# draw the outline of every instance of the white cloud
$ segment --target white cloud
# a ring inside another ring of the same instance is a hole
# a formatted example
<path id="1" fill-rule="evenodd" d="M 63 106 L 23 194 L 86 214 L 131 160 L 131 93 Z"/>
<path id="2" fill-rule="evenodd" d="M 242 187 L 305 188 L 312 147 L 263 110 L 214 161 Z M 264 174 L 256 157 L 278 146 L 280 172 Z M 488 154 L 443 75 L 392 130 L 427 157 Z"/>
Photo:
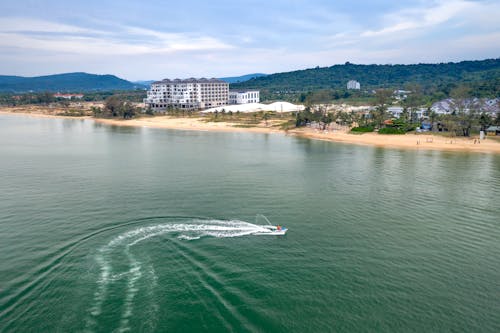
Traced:
<path id="1" fill-rule="evenodd" d="M 434 6 L 423 8 L 414 8 L 388 14 L 383 17 L 384 21 L 389 22 L 386 26 L 377 30 L 368 30 L 361 33 L 361 37 L 374 37 L 397 33 L 412 31 L 430 28 L 444 23 L 454 18 L 466 16 L 472 10 L 476 10 L 484 5 L 479 3 L 460 0 L 455 0 L 451 1 L 440 1 Z"/>
<path id="2" fill-rule="evenodd" d="M 67 53 L 111 55 L 126 55 L 156 53 L 167 53 L 206 50 L 217 50 L 233 48 L 232 46 L 213 37 L 196 34 L 178 33 L 169 33 L 135 27 L 118 27 L 113 31 L 95 30 L 69 25 L 34 19 L 18 18 L 0 18 L 0 48 L 17 48 L 29 50 L 36 50 Z"/>
<path id="3" fill-rule="evenodd" d="M 154 20 L 127 25 L 117 19 L 118 23 L 77 15 L 78 21 L 53 21 L 24 17 L 0 18 L 0 72 L 12 74 L 47 74 L 57 72 L 82 71 L 117 74 L 130 79 L 158 79 L 166 77 L 209 76 L 227 76 L 252 72 L 275 72 L 330 65 L 347 61 L 358 63 L 406 63 L 451 61 L 497 57 L 500 53 L 500 2 L 493 0 L 484 1 L 462 0 L 419 0 L 414 7 L 382 13 L 375 9 L 368 20 L 365 16 L 357 19 L 357 14 L 336 11 L 334 6 L 308 5 L 306 10 L 283 11 L 282 15 L 269 14 L 260 20 L 220 21 L 204 24 L 183 21 L 171 22 Z M 161 26 L 175 27 L 163 32 Z"/>
<path id="4" fill-rule="evenodd" d="M 18 17 L 2 17 L 0 20 L 0 32 L 7 33 L 35 32 L 44 33 L 87 33 L 91 32 L 95 33 L 97 31 L 88 29 L 60 23 L 53 22 L 37 19 Z"/>

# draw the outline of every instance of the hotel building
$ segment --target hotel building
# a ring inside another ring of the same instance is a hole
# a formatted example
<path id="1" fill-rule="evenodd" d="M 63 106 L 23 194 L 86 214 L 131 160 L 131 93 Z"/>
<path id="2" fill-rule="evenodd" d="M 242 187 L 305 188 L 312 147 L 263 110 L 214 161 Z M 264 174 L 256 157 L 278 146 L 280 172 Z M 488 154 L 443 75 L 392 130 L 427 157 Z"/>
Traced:
<path id="1" fill-rule="evenodd" d="M 166 79 L 159 81 L 153 83 L 147 93 L 147 97 L 143 102 L 157 112 L 169 108 L 174 108 L 191 110 L 215 107 L 228 104 L 229 87 L 228 83 L 214 78 L 210 79 L 203 78 L 199 79 L 192 78 L 184 80 L 176 79 L 172 80 Z"/>

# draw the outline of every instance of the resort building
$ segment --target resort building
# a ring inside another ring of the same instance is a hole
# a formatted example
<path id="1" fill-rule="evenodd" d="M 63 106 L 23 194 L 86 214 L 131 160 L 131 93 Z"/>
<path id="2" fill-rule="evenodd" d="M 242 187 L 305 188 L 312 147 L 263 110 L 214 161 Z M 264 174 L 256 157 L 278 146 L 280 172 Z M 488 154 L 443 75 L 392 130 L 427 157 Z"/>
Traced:
<path id="1" fill-rule="evenodd" d="M 351 81 L 348 81 L 347 85 L 347 89 L 351 89 L 360 90 L 360 84 L 359 82 L 354 80 L 349 80 Z"/>
<path id="2" fill-rule="evenodd" d="M 417 108 L 413 108 L 407 109 L 408 116 L 416 120 L 425 118 L 427 113 L 427 108 L 421 107 Z M 387 112 L 391 115 L 391 117 L 399 119 L 402 115 L 404 111 L 404 108 L 400 106 L 391 106 L 387 108 Z"/>
<path id="3" fill-rule="evenodd" d="M 403 107 L 397 106 L 391 106 L 387 108 L 387 111 L 392 117 L 397 118 L 399 119 L 401 116 L 404 110 Z"/>
<path id="4" fill-rule="evenodd" d="M 260 101 L 260 92 L 257 90 L 253 90 L 235 91 L 231 90 L 230 92 L 229 90 L 229 104 L 238 104 L 259 103 Z"/>
<path id="5" fill-rule="evenodd" d="M 169 108 L 185 109 L 190 110 L 209 108 L 226 105 L 228 101 L 229 87 L 228 83 L 215 78 L 209 79 L 203 78 L 199 79 L 192 78 L 184 80 L 176 79 L 172 80 L 166 79 L 152 83 L 150 90 L 148 90 L 146 99 L 144 99 L 144 103 L 156 111 L 165 110 Z"/>
<path id="6" fill-rule="evenodd" d="M 484 113 L 488 114 L 494 118 L 500 111 L 500 98 L 488 99 L 470 98 L 462 100 L 454 100 L 453 98 L 449 98 L 434 103 L 431 107 L 431 111 L 435 113 L 440 115 L 447 114 L 451 114 L 461 112 L 465 112 L 467 113 L 471 111 L 479 113 Z"/>

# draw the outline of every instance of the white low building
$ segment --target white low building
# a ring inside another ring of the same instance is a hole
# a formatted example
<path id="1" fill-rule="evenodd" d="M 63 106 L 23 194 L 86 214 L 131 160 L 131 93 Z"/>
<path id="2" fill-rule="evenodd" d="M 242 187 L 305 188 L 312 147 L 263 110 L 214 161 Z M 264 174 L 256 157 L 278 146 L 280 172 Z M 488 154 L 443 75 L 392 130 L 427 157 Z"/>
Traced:
<path id="1" fill-rule="evenodd" d="M 427 109 L 423 107 L 418 107 L 420 108 L 408 109 L 407 110 L 408 116 L 412 118 L 413 119 L 420 119 L 424 118 L 427 112 Z M 387 108 L 387 112 L 393 117 L 399 119 L 403 113 L 404 112 L 404 108 L 400 106 L 391 106 Z"/>
<path id="2" fill-rule="evenodd" d="M 393 116 L 391 117 L 397 118 L 399 119 L 404 110 L 402 107 L 398 106 L 391 106 L 387 108 L 387 112 L 391 114 Z"/>
<path id="3" fill-rule="evenodd" d="M 293 112 L 302 111 L 305 109 L 304 105 L 297 105 L 287 102 L 275 102 L 271 104 L 253 103 L 241 104 L 237 104 L 212 108 L 202 111 L 202 113 L 225 112 L 229 112 L 238 113 L 236 112 L 247 113 L 265 111 L 269 111 L 281 113 L 284 112 Z"/>
<path id="4" fill-rule="evenodd" d="M 452 98 L 448 98 L 435 103 L 431 107 L 431 111 L 439 115 L 450 114 L 461 112 L 465 112 L 467 113 L 471 111 L 481 113 L 486 113 L 493 116 L 500 112 L 500 98 L 490 99 L 483 99 L 475 98 L 461 99 L 455 100 Z"/>
<path id="5" fill-rule="evenodd" d="M 186 109 L 191 110 L 208 108 L 226 105 L 228 103 L 229 83 L 214 78 L 210 79 L 203 78 L 199 79 L 191 78 L 183 80 L 179 79 L 172 80 L 166 79 L 159 81 L 153 83 L 147 93 L 147 98 L 143 100 L 145 104 L 156 111 L 161 111 L 169 108 Z"/>
<path id="6" fill-rule="evenodd" d="M 257 90 L 230 90 L 229 93 L 229 104 L 238 104 L 259 103 L 260 101 L 260 92 Z"/>
<path id="7" fill-rule="evenodd" d="M 348 81 L 347 85 L 347 89 L 351 89 L 360 90 L 360 84 L 359 82 L 354 80 L 349 80 L 351 81 Z"/>

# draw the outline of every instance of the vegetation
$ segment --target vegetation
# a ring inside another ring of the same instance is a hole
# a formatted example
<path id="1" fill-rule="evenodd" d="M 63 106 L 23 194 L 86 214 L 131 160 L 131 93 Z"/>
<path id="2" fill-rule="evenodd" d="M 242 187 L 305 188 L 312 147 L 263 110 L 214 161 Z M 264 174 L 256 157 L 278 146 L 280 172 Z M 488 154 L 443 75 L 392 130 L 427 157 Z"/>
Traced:
<path id="1" fill-rule="evenodd" d="M 146 95 L 146 91 L 136 90 L 132 91 L 105 91 L 85 93 L 82 99 L 74 99 L 70 100 L 63 98 L 56 98 L 52 92 L 26 93 L 20 94 L 6 93 L 0 94 L 0 105 L 8 106 L 31 105 L 48 105 L 54 103 L 63 107 L 67 106 L 72 102 L 86 102 L 93 101 L 98 102 L 103 101 L 112 96 L 115 96 L 122 100 L 132 102 L 142 102 Z"/>
<path id="2" fill-rule="evenodd" d="M 116 96 L 111 96 L 105 100 L 105 104 L 103 108 L 97 107 L 92 107 L 93 116 L 99 118 L 118 118 L 129 119 L 135 116 L 140 113 L 140 108 L 135 107 L 132 103 L 120 99 Z"/>
<path id="3" fill-rule="evenodd" d="M 356 127 L 353 127 L 351 130 L 351 132 L 357 133 L 361 133 L 372 132 L 374 131 L 374 127 L 370 126 L 360 126 Z"/>
<path id="4" fill-rule="evenodd" d="M 320 90 L 327 90 L 332 96 L 331 100 L 338 100 L 348 98 L 365 98 L 370 96 L 372 90 L 381 88 L 410 90 L 408 86 L 418 84 L 421 88 L 421 92 L 432 101 L 438 100 L 449 97 L 452 90 L 461 85 L 468 86 L 475 97 L 495 97 L 500 95 L 500 58 L 477 61 L 465 61 L 457 63 L 424 64 L 408 65 L 357 65 L 349 63 L 327 67 L 310 69 L 274 74 L 256 78 L 240 83 L 231 84 L 231 89 L 261 89 L 261 100 L 270 100 L 281 99 L 293 102 L 304 102 L 309 94 Z M 361 83 L 362 91 L 345 90 L 347 81 L 355 79 Z"/>
<path id="5" fill-rule="evenodd" d="M 394 104 L 393 91 L 388 89 L 377 89 L 373 95 L 371 108 L 368 112 L 348 113 L 329 108 L 328 98 L 329 94 L 324 90 L 309 95 L 306 99 L 306 109 L 296 114 L 296 127 L 313 124 L 320 129 L 327 129 L 331 122 L 341 125 L 351 127 L 351 133 L 363 133 L 378 130 L 378 134 L 402 134 L 412 131 L 421 126 L 423 122 L 434 131 L 445 132 L 451 135 L 468 137 L 472 134 L 484 130 L 491 125 L 500 124 L 500 114 L 495 117 L 479 111 L 479 106 L 474 103 L 472 88 L 465 86 L 459 86 L 448 92 L 453 99 L 450 103 L 455 111 L 451 114 L 437 115 L 429 109 L 426 113 L 424 119 L 417 119 L 417 112 L 426 102 L 426 97 L 419 85 L 412 85 L 412 93 L 397 103 L 403 107 L 403 113 L 396 119 L 387 111 L 389 106 Z"/>
<path id="6" fill-rule="evenodd" d="M 35 77 L 5 76 L 0 76 L 0 91 L 7 92 L 31 92 L 50 91 L 54 92 L 81 91 L 100 91 L 145 89 L 145 87 L 119 78 L 113 75 L 99 75 L 83 73 L 67 73 L 61 74 Z"/>

